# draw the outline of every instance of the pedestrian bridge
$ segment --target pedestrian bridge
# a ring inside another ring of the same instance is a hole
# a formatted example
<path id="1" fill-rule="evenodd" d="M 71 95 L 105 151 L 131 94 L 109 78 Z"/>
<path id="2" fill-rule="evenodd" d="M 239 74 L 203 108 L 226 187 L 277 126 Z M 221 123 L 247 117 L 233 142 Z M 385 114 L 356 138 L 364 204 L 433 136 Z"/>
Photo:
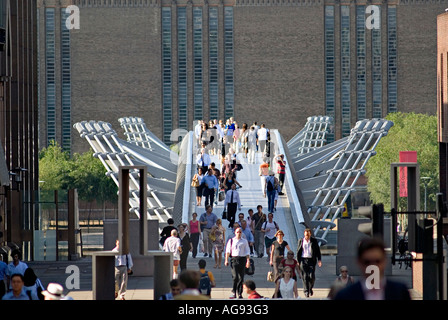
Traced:
<path id="1" fill-rule="evenodd" d="M 270 166 L 276 172 L 275 154 L 285 154 L 286 165 L 284 195 L 278 198 L 274 219 L 285 233 L 285 240 L 292 244 L 291 249 L 295 250 L 294 246 L 306 227 L 312 228 L 321 245 L 326 245 L 329 231 L 336 226 L 335 221 L 344 214 L 344 206 L 352 193 L 356 192 L 359 179 L 365 172 L 365 166 L 369 159 L 375 155 L 375 149 L 381 138 L 385 136 L 393 125 L 391 121 L 380 119 L 370 119 L 358 121 L 351 131 L 350 136 L 327 144 L 327 137 L 332 124 L 332 118 L 324 116 L 309 117 L 304 127 L 290 141 L 285 141 L 278 129 L 270 129 L 271 153 Z M 196 156 L 199 152 L 193 131 L 184 131 L 174 132 L 172 141 L 177 141 L 179 135 L 183 136 L 181 142 L 177 144 L 178 152 L 173 151 L 150 131 L 141 117 L 126 117 L 117 119 L 126 139 L 120 139 L 112 124 L 100 121 L 84 121 L 76 123 L 74 127 L 94 151 L 94 155 L 103 163 L 108 175 L 119 186 L 118 174 L 120 166 L 147 166 L 147 212 L 143 213 L 139 212 L 139 193 L 138 170 L 130 174 L 129 179 L 130 192 L 129 205 L 130 212 L 139 218 L 141 214 L 146 214 L 148 219 L 158 220 L 160 229 L 165 226 L 169 218 L 173 218 L 176 224 L 190 221 L 192 212 L 205 213 L 205 206 L 197 207 L 195 191 L 191 184 L 192 177 L 196 171 Z M 241 210 L 247 218 L 249 209 L 256 211 L 257 204 L 263 205 L 263 212 L 267 214 L 267 198 L 263 197 L 260 177 L 258 173 L 259 167 L 263 160 L 261 152 L 257 152 L 255 164 L 249 163 L 240 152 L 236 156 L 244 168 L 237 173 L 237 179 L 243 187 L 239 190 L 242 206 Z M 219 218 L 224 210 L 222 201 L 213 207 Z M 217 168 L 221 170 L 221 162 L 218 155 L 211 155 Z"/>

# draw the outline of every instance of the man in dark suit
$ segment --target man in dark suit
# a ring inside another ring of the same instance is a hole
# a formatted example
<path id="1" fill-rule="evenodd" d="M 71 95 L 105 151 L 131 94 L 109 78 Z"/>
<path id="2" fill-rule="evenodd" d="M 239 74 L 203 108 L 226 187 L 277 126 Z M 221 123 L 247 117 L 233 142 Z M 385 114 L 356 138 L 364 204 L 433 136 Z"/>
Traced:
<path id="1" fill-rule="evenodd" d="M 360 269 L 365 271 L 362 279 L 336 293 L 335 300 L 411 300 L 410 294 L 408 288 L 404 284 L 390 280 L 385 278 L 384 273 L 386 262 L 386 256 L 384 244 L 380 239 L 368 237 L 361 240 L 358 247 L 357 260 Z"/>
<path id="2" fill-rule="evenodd" d="M 322 265 L 320 248 L 317 240 L 313 237 L 311 237 L 311 229 L 307 228 L 304 232 L 304 237 L 298 240 L 297 253 L 296 257 L 299 263 L 303 284 L 303 288 L 305 296 L 308 297 L 313 295 L 313 290 L 315 279 L 315 268 L 317 263 L 320 268 Z"/>

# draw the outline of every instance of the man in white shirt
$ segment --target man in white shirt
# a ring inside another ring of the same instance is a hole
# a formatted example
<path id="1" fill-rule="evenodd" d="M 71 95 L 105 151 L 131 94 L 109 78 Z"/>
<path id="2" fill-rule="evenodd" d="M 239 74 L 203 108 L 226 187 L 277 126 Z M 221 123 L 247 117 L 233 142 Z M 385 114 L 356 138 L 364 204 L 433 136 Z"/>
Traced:
<path id="1" fill-rule="evenodd" d="M 275 235 L 279 229 L 279 228 L 277 224 L 273 219 L 273 213 L 268 213 L 268 220 L 263 223 L 261 229 L 261 230 L 264 234 L 265 245 L 266 249 L 266 253 L 268 257 L 268 261 L 269 261 L 270 255 L 270 250 L 272 246 L 272 244 L 276 239 Z"/>
<path id="2" fill-rule="evenodd" d="M 231 189 L 226 192 L 226 195 L 224 203 L 224 207 L 227 211 L 227 219 L 229 222 L 229 228 L 234 225 L 236 212 L 241 210 L 241 204 L 240 197 L 238 191 L 236 191 L 236 183 L 232 184 Z"/>
<path id="3" fill-rule="evenodd" d="M 259 145 L 258 151 L 264 153 L 266 149 L 267 135 L 268 130 L 265 126 L 265 124 L 261 124 L 261 126 L 257 133 L 258 137 L 258 147 Z"/>
<path id="4" fill-rule="evenodd" d="M 307 228 L 304 232 L 304 237 L 299 239 L 297 247 L 298 251 L 296 256 L 298 260 L 303 282 L 303 288 L 305 296 L 308 297 L 313 295 L 313 290 L 315 279 L 315 270 L 316 262 L 320 268 L 322 265 L 320 248 L 317 240 L 313 237 L 311 237 L 311 229 Z"/>
<path id="5" fill-rule="evenodd" d="M 225 266 L 229 266 L 229 257 L 231 257 L 231 264 L 233 283 L 233 287 L 232 294 L 230 298 L 236 298 L 237 293 L 239 298 L 242 298 L 243 286 L 244 281 L 245 269 L 250 267 L 250 250 L 248 241 L 242 237 L 243 232 L 240 226 L 235 231 L 235 237 L 230 239 L 227 243 L 225 253 Z"/>
<path id="6" fill-rule="evenodd" d="M 249 132 L 248 133 L 247 149 L 248 147 L 248 163 L 250 164 L 254 164 L 255 162 L 255 155 L 257 148 L 257 141 L 255 129 L 252 125 Z"/>
<path id="7" fill-rule="evenodd" d="M 115 298 L 120 297 L 120 300 L 125 300 L 125 296 L 127 288 L 128 280 L 128 274 L 132 268 L 133 264 L 132 258 L 130 253 L 122 255 L 115 255 Z M 117 238 L 116 243 L 116 247 L 111 251 L 115 252 L 119 252 L 119 241 Z"/>
<path id="8" fill-rule="evenodd" d="M 197 167 L 199 168 L 201 167 L 204 173 L 208 171 L 208 168 L 212 161 L 210 156 L 205 148 L 202 148 L 200 154 L 198 154 L 196 159 Z"/>
<path id="9" fill-rule="evenodd" d="M 181 240 L 178 236 L 178 233 L 176 229 L 171 230 L 171 236 L 166 239 L 162 249 L 166 252 L 172 252 L 173 254 L 173 279 L 177 279 L 178 277 L 178 268 L 180 261 L 180 255 L 182 252 Z"/>
<path id="10" fill-rule="evenodd" d="M 195 126 L 194 131 L 197 142 L 197 146 L 200 147 L 201 143 L 201 129 L 202 131 L 203 120 L 199 120 L 198 124 Z"/>

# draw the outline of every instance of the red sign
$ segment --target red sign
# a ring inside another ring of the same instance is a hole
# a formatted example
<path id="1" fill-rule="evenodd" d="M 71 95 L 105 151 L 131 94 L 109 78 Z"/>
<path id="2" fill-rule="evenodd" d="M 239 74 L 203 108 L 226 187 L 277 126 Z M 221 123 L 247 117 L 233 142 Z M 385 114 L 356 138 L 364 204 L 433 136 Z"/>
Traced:
<path id="1" fill-rule="evenodd" d="M 399 193 L 400 197 L 407 197 L 407 167 L 400 167 L 399 170 Z M 417 161 L 417 152 L 415 151 L 400 151 L 399 154 L 399 161 L 402 162 L 416 163 Z"/>

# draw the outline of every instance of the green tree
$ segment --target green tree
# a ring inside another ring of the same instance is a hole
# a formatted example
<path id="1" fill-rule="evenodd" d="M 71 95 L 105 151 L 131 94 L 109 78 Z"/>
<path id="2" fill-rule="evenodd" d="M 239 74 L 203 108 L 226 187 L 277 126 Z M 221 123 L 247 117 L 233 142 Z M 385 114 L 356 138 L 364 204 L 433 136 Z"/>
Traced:
<path id="1" fill-rule="evenodd" d="M 95 158 L 91 150 L 82 154 L 74 154 L 72 159 L 66 151 L 65 153 L 57 143 L 53 142 L 48 147 L 43 149 L 40 153 L 39 168 L 39 178 L 41 182 L 41 191 L 47 191 L 77 189 L 78 193 L 79 199 L 89 202 L 97 201 L 99 203 L 106 201 L 116 201 L 117 197 L 117 188 L 112 179 L 106 176 L 106 170 L 99 159 Z M 50 194 L 42 200 L 50 201 L 52 194 Z"/>
<path id="2" fill-rule="evenodd" d="M 72 170 L 70 173 L 71 179 L 73 183 L 72 187 L 78 189 L 78 194 L 80 199 L 90 202 L 97 201 L 97 203 L 102 203 L 105 201 L 115 201 L 117 198 L 117 187 L 111 178 L 106 176 L 106 169 L 101 162 L 101 161 L 93 156 L 93 152 L 91 150 L 82 154 L 74 154 L 73 159 Z"/>
<path id="3" fill-rule="evenodd" d="M 390 113 L 385 119 L 392 121 L 394 125 L 389 131 L 387 136 L 383 137 L 376 148 L 377 154 L 369 160 L 366 166 L 366 175 L 368 179 L 367 187 L 373 203 L 383 203 L 386 211 L 390 211 L 390 165 L 394 162 L 399 162 L 399 151 L 417 151 L 417 161 L 420 167 L 420 177 L 430 177 L 431 179 L 428 184 L 427 191 L 428 196 L 427 209 L 434 210 L 436 194 L 438 192 L 439 180 L 437 129 L 437 117 L 425 114 L 407 113 Z M 406 202 L 406 198 L 399 198 L 399 210 L 405 210 L 407 206 Z M 423 209 L 424 197 L 424 186 L 423 181 L 420 182 L 421 194 L 421 209 Z"/>
<path id="4" fill-rule="evenodd" d="M 70 158 L 68 153 L 63 151 L 61 147 L 56 142 L 52 141 L 48 147 L 41 150 L 39 154 L 39 178 L 41 182 L 40 186 L 43 191 L 48 191 L 68 189 L 72 183 L 69 173 L 72 171 Z"/>

